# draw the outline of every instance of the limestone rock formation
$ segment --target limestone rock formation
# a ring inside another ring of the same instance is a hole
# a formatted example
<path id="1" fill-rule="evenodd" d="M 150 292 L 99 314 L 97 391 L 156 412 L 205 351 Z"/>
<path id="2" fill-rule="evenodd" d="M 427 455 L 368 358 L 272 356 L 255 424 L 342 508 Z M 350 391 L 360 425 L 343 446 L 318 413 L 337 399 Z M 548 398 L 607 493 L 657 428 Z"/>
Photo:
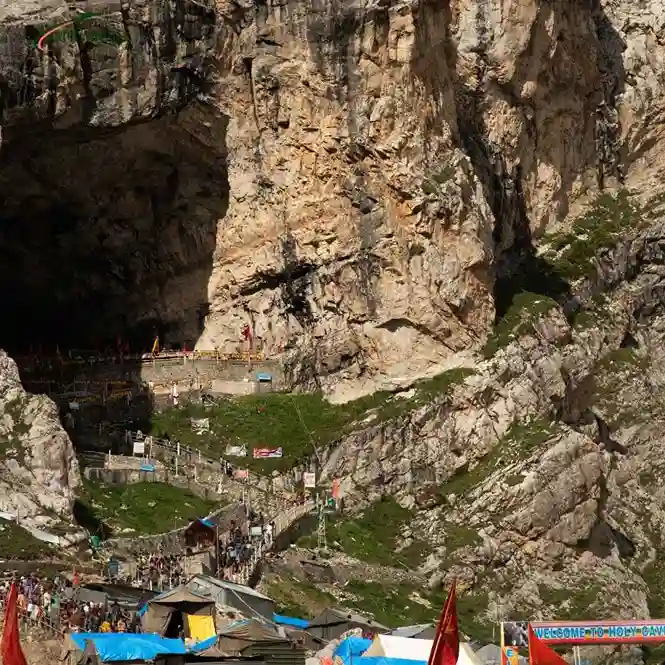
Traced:
<path id="1" fill-rule="evenodd" d="M 79 470 L 72 443 L 60 424 L 57 406 L 47 396 L 27 394 L 21 384 L 16 364 L 3 351 L 0 355 L 0 438 L 3 452 L 0 464 L 0 510 L 18 517 L 20 522 L 34 527 L 45 526 L 58 521 L 71 522 L 74 499 L 74 492 L 80 483 Z"/>

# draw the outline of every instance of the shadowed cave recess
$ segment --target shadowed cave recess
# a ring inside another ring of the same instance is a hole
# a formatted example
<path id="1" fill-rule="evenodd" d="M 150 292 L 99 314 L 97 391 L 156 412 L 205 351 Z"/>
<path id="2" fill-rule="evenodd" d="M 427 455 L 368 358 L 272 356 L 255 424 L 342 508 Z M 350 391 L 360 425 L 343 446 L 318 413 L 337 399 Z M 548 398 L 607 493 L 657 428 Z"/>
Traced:
<path id="1" fill-rule="evenodd" d="M 117 337 L 130 344 L 132 352 L 148 352 L 156 333 L 164 344 L 192 346 L 200 333 L 207 308 L 207 288 L 212 266 L 217 221 L 224 216 L 229 200 L 224 156 L 205 147 L 186 128 L 187 117 L 168 116 L 126 128 L 112 135 L 78 142 L 75 136 L 59 136 L 51 143 L 36 140 L 33 145 L 12 146 L 0 163 L 0 305 L 5 323 L 0 331 L 0 346 L 16 356 L 41 347 L 45 353 L 59 349 L 115 350 Z"/>
<path id="2" fill-rule="evenodd" d="M 192 348 L 202 329 L 208 309 L 208 283 L 211 275 L 218 222 L 225 216 L 229 198 L 225 142 L 227 118 L 205 102 L 214 70 L 215 12 L 202 1 L 133 0 L 123 4 L 104 4 L 94 34 L 113 34 L 118 38 L 101 43 L 78 25 L 66 37 L 50 40 L 45 51 L 38 54 L 37 37 L 68 16 L 62 12 L 54 19 L 47 8 L 19 25 L 6 23 L 0 10 L 0 123 L 3 127 L 0 160 L 0 347 L 17 360 L 24 387 L 31 392 L 56 392 L 63 417 L 69 410 L 68 381 L 88 379 L 98 384 L 100 378 L 134 386 L 141 377 L 140 363 L 125 360 L 120 367 L 104 374 L 94 368 L 52 361 L 55 354 L 116 353 L 118 339 L 131 354 L 150 352 L 155 335 L 163 346 Z M 68 427 L 77 449 L 98 446 L 97 425 L 104 422 L 148 426 L 153 401 L 135 393 L 134 401 L 83 402 L 76 424 Z"/>

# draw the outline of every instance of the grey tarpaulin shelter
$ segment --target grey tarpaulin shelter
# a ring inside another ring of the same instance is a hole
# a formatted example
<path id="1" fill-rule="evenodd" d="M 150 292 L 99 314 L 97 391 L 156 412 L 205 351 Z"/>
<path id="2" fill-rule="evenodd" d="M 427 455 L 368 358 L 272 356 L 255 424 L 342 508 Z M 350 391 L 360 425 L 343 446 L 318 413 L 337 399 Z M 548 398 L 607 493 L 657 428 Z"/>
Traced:
<path id="1" fill-rule="evenodd" d="M 308 632 L 315 636 L 324 640 L 329 641 L 337 638 L 350 629 L 359 628 L 367 635 L 384 634 L 391 632 L 389 628 L 367 617 L 339 608 L 330 608 L 309 622 Z"/>
<path id="2" fill-rule="evenodd" d="M 186 586 L 194 592 L 212 598 L 220 606 L 226 606 L 235 608 L 245 615 L 259 616 L 271 622 L 275 609 L 275 602 L 267 596 L 252 588 L 204 575 L 196 575 L 187 582 Z"/>
<path id="3" fill-rule="evenodd" d="M 213 599 L 200 595 L 182 585 L 174 589 L 158 596 L 149 601 L 145 612 L 142 617 L 141 624 L 143 633 L 154 633 L 167 637 L 177 637 L 181 629 L 187 631 L 187 623 L 184 618 L 184 614 L 200 616 L 215 616 L 215 603 Z"/>

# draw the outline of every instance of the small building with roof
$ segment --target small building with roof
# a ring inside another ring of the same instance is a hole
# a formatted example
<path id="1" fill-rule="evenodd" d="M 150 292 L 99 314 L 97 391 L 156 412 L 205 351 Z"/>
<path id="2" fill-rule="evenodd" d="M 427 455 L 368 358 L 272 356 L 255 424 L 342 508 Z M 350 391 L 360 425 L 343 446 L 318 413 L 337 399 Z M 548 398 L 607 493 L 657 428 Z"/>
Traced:
<path id="1" fill-rule="evenodd" d="M 185 546 L 196 549 L 213 546 L 217 535 L 217 522 L 212 518 L 209 517 L 197 519 L 190 523 L 184 532 Z"/>
<path id="2" fill-rule="evenodd" d="M 353 612 L 338 608 L 329 608 L 309 622 L 308 632 L 317 637 L 327 641 L 330 641 L 337 638 L 347 631 L 356 628 L 360 628 L 365 636 L 373 636 L 377 634 L 386 634 L 390 632 L 389 628 L 368 617 Z"/>
<path id="3" fill-rule="evenodd" d="M 399 627 L 393 630 L 389 634 L 392 636 L 419 639 L 434 639 L 436 628 L 434 624 L 417 624 L 419 625 L 414 625 Z"/>

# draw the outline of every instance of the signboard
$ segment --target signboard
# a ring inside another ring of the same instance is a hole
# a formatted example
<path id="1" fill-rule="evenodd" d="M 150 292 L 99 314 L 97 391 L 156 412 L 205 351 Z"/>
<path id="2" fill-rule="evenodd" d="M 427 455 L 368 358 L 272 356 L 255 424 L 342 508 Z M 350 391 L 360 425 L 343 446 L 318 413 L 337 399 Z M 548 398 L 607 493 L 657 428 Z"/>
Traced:
<path id="1" fill-rule="evenodd" d="M 133 442 L 133 453 L 143 455 L 145 452 L 145 441 L 141 440 L 138 440 Z"/>
<path id="2" fill-rule="evenodd" d="M 529 622 L 525 621 L 513 621 L 511 622 L 502 622 L 500 639 L 501 643 L 501 665 L 519 665 L 520 648 L 524 652 L 528 650 L 528 630 Z"/>
<path id="3" fill-rule="evenodd" d="M 537 637 L 549 645 L 627 644 L 639 644 L 665 641 L 665 620 L 653 620 L 651 621 L 600 621 L 578 622 L 534 622 L 532 625 Z"/>
<path id="4" fill-rule="evenodd" d="M 277 448 L 253 448 L 253 459 L 279 458 L 283 458 L 283 447 Z"/>
<path id="5" fill-rule="evenodd" d="M 225 453 L 228 456 L 243 457 L 247 457 L 247 447 L 244 445 L 232 445 L 230 444 L 226 446 Z"/>
<path id="6" fill-rule="evenodd" d="M 501 626 L 502 632 L 502 644 L 506 646 L 528 649 L 528 631 L 529 621 L 514 621 L 512 622 L 503 622 Z"/>
<path id="7" fill-rule="evenodd" d="M 303 480 L 304 488 L 316 488 L 316 478 L 315 473 L 311 472 L 303 472 Z"/>
<path id="8" fill-rule="evenodd" d="M 233 477 L 237 480 L 247 480 L 249 476 L 249 473 L 247 469 L 234 469 L 233 473 Z"/>
<path id="9" fill-rule="evenodd" d="M 209 418 L 191 418 L 190 420 L 191 428 L 193 431 L 199 434 L 210 431 L 210 425 Z"/>
<path id="10" fill-rule="evenodd" d="M 260 526 L 251 526 L 250 529 L 250 534 L 248 534 L 252 537 L 261 537 L 262 535 L 262 527 Z"/>

